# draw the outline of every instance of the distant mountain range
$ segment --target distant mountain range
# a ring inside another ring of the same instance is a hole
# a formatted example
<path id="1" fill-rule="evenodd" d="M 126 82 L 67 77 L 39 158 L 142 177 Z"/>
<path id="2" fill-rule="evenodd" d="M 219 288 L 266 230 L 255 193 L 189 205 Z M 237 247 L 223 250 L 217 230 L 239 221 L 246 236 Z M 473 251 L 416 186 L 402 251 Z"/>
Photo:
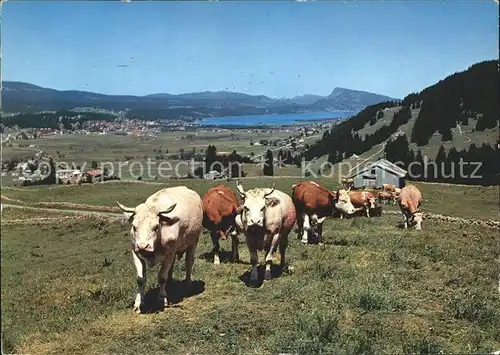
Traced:
<path id="1" fill-rule="evenodd" d="M 82 91 L 61 91 L 42 87 L 27 83 L 20 82 L 4 81 L 2 85 L 2 96 L 3 112 L 8 113 L 20 112 L 24 113 L 48 110 L 64 110 L 85 107 L 91 107 L 112 110 L 128 110 L 127 116 L 141 117 L 147 119 L 155 117 L 184 118 L 197 118 L 209 116 L 278 113 L 291 113 L 325 111 L 345 111 L 358 112 L 367 106 L 381 102 L 399 100 L 386 96 L 372 93 L 341 88 L 335 88 L 331 94 L 325 97 L 307 94 L 290 98 L 275 99 L 262 95 L 251 95 L 237 92 L 221 91 L 214 92 L 210 91 L 194 93 L 176 94 L 160 93 L 143 96 L 121 95 L 107 95 Z"/>

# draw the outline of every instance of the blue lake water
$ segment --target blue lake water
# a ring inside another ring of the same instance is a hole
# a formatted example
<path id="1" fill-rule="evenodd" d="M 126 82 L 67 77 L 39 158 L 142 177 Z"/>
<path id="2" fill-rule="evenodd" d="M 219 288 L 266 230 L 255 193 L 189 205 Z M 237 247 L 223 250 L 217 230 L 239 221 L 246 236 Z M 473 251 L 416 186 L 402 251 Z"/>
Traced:
<path id="1" fill-rule="evenodd" d="M 231 125 L 245 126 L 266 125 L 283 125 L 302 124 L 306 121 L 317 121 L 349 117 L 355 114 L 354 112 L 349 112 L 317 112 L 309 113 L 287 114 L 252 115 L 219 117 L 211 117 L 205 118 L 200 121 L 200 125 L 205 126 L 212 125 L 210 126 Z"/>

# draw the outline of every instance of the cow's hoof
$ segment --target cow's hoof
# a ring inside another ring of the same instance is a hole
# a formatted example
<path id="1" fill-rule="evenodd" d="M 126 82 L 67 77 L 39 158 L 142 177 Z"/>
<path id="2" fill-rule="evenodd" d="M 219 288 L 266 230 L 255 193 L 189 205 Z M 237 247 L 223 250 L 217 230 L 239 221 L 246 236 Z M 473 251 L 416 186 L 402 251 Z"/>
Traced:
<path id="1" fill-rule="evenodd" d="M 158 300 L 159 305 L 164 306 L 162 307 L 167 308 L 169 305 L 169 303 L 166 297 L 165 298 L 159 297 Z"/>
<path id="2" fill-rule="evenodd" d="M 140 306 L 139 307 L 135 306 L 134 307 L 134 312 L 137 314 L 141 314 L 142 312 Z"/>
<path id="3" fill-rule="evenodd" d="M 266 270 L 265 273 L 264 279 L 267 281 L 271 280 L 272 279 L 272 275 L 270 270 Z"/>
<path id="4" fill-rule="evenodd" d="M 216 259 L 215 259 L 213 263 L 215 265 L 219 265 L 220 264 L 220 260 Z"/>
<path id="5" fill-rule="evenodd" d="M 308 244 L 308 240 L 305 240 L 301 239 L 301 243 L 304 245 L 307 245 Z"/>

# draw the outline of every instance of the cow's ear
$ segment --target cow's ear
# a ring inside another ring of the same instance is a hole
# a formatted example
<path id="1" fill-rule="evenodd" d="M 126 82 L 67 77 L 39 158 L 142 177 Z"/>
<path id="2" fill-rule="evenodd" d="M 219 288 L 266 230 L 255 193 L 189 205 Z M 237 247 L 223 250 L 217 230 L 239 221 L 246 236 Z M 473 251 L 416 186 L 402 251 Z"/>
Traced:
<path id="1" fill-rule="evenodd" d="M 124 217 L 123 221 L 127 221 L 130 223 L 131 223 L 135 214 L 135 208 L 126 207 L 117 201 L 116 202 L 118 206 L 123 212 Z"/>
<path id="2" fill-rule="evenodd" d="M 272 207 L 274 207 L 278 205 L 279 203 L 279 199 L 274 197 L 270 198 L 266 198 L 266 205 Z"/>
<path id="3" fill-rule="evenodd" d="M 135 214 L 134 212 L 123 212 L 123 217 L 121 222 L 123 226 L 123 224 L 131 224 L 133 221 Z"/>

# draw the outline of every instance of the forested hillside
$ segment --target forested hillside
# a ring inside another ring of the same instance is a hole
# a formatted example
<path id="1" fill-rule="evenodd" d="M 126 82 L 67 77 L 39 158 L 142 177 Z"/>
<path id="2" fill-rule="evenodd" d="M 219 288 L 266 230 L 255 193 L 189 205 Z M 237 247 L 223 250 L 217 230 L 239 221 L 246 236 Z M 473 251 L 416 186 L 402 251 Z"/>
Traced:
<path id="1" fill-rule="evenodd" d="M 308 160 L 328 154 L 328 161 L 335 164 L 354 155 L 360 155 L 369 151 L 378 144 L 385 144 L 385 153 L 388 160 L 395 161 L 403 161 L 402 167 L 407 169 L 411 162 L 424 160 L 444 163 L 449 167 L 451 162 L 459 162 L 461 157 L 464 161 L 482 163 L 480 170 L 475 173 L 484 176 L 481 182 L 485 184 L 498 183 L 499 159 L 498 141 L 492 140 L 492 130 L 496 130 L 495 136 L 498 140 L 499 61 L 486 61 L 472 66 L 466 71 L 453 74 L 419 93 L 413 93 L 404 98 L 402 102 L 386 102 L 367 107 L 356 116 L 335 126 L 305 152 L 305 158 Z M 433 181 L 442 181 L 479 184 L 477 180 L 467 179 L 438 168 L 437 171 L 427 171 L 422 180 Z M 465 145 L 456 132 L 462 133 L 462 126 L 470 137 Z M 467 169 L 476 170 L 470 164 Z M 430 144 L 438 147 L 429 149 Z M 434 153 L 426 156 L 425 151 Z M 447 152 L 443 145 L 449 147 Z M 393 113 L 392 119 L 388 112 Z"/>

